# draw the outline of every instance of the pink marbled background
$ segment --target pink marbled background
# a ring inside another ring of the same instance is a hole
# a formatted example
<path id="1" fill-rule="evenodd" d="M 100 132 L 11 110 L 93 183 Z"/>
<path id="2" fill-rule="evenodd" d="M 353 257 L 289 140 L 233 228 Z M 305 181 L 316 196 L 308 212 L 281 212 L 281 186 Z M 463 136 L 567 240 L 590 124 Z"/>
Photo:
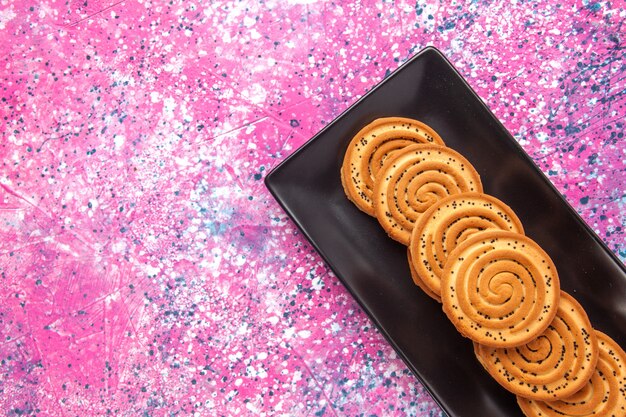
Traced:
<path id="1" fill-rule="evenodd" d="M 443 51 L 573 206 L 620 258 L 626 260 L 626 147 L 623 136 L 626 111 L 626 8 L 622 2 L 596 1 L 369 1 L 349 3 L 303 0 L 281 1 L 154 1 L 74 0 L 0 1 L 0 114 L 2 121 L 0 192 L 0 408 L 5 415 L 71 416 L 76 415 L 239 415 L 432 416 L 441 412 L 268 193 L 262 181 L 267 172 L 419 49 L 431 44 Z"/>

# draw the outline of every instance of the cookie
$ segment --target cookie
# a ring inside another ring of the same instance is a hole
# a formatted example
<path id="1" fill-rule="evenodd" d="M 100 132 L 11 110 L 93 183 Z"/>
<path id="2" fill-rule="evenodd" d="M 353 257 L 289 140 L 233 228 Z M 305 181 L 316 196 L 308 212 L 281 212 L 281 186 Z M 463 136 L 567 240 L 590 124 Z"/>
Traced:
<path id="1" fill-rule="evenodd" d="M 531 400 L 518 396 L 517 400 L 520 407 L 527 417 L 589 417 L 593 416 L 614 417 L 626 417 L 626 352 L 613 340 L 608 336 L 596 330 L 595 333 L 597 338 L 599 350 L 599 358 L 592 377 L 584 387 L 570 397 L 556 401 L 546 402 Z"/>
<path id="2" fill-rule="evenodd" d="M 439 201 L 420 217 L 413 230 L 410 241 L 411 256 L 410 262 L 424 285 L 440 299 L 441 289 L 441 276 L 448 256 L 455 248 L 469 237 L 477 233 L 487 230 L 506 230 L 523 234 L 523 226 L 513 210 L 497 198 L 481 193 L 463 193 L 450 196 Z"/>
<path id="3" fill-rule="evenodd" d="M 430 290 L 430 289 L 423 281 L 419 275 L 418 275 L 413 267 L 413 264 L 411 260 L 412 257 L 410 248 L 407 248 L 407 253 L 410 272 L 413 280 L 415 284 L 423 290 L 426 294 L 440 303 L 442 302 L 439 296 Z"/>
<path id="4" fill-rule="evenodd" d="M 385 163 L 383 168 L 377 175 L 374 188 L 374 208 L 377 219 L 390 237 L 408 246 L 412 230 L 415 224 L 426 211 L 440 200 L 450 195 L 473 191 L 482 193 L 482 186 L 479 175 L 469 162 L 457 152 L 449 148 L 430 144 L 418 144 L 409 146 L 398 151 Z"/>
<path id="5" fill-rule="evenodd" d="M 475 353 L 482 365 L 493 378 L 507 390 L 521 397 L 543 401 L 553 401 L 571 396 L 587 384 L 595 369 L 599 354 L 597 337 L 583 308 L 575 299 L 565 292 L 561 292 L 558 309 L 555 317 L 545 331 L 525 345 L 511 348 L 493 348 L 475 344 Z"/>
<path id="6" fill-rule="evenodd" d="M 560 282 L 555 266 L 550 258 L 537 243 L 523 235 L 506 231 L 486 231 L 469 238 L 452 251 L 445 265 L 441 282 L 441 295 L 444 312 L 462 335 L 483 345 L 502 348 L 524 345 L 539 336 L 549 325 L 556 314 L 560 292 Z"/>
<path id="7" fill-rule="evenodd" d="M 345 153 L 341 171 L 341 179 L 344 190 L 347 196 L 358 208 L 371 216 L 375 216 L 373 206 L 372 194 L 376 176 L 385 160 L 399 149 L 417 143 L 431 143 L 444 145 L 443 140 L 434 130 L 427 125 L 419 121 L 407 118 L 396 117 L 378 118 L 363 128 L 353 137 Z"/>

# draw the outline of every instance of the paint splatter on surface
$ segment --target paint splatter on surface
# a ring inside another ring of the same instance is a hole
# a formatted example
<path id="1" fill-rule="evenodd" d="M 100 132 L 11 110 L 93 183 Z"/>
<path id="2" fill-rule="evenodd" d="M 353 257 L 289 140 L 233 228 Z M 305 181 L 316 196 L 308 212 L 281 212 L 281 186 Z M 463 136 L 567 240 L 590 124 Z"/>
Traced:
<path id="1" fill-rule="evenodd" d="M 352 4 L 311 1 L 168 2 L 99 0 L 58 2 L 0 1 L 0 108 L 2 120 L 0 201 L 0 408 L 10 415 L 261 415 L 430 416 L 442 413 L 265 189 L 262 181 L 267 172 L 423 46 L 434 45 L 443 51 L 578 212 L 623 262 L 626 258 L 626 147 L 624 137 L 626 109 L 626 9 L 618 2 L 440 2 L 371 1 Z"/>

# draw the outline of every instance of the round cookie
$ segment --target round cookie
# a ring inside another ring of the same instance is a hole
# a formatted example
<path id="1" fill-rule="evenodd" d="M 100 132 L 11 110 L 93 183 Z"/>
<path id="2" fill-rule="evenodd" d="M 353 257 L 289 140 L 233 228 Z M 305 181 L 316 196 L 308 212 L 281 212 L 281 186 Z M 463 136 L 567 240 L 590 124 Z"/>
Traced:
<path id="1" fill-rule="evenodd" d="M 550 258 L 537 243 L 523 235 L 506 231 L 486 231 L 469 238 L 455 249 L 449 256 L 442 275 L 441 290 L 443 310 L 461 334 L 480 344 L 493 347 L 512 347 L 526 344 L 538 336 L 549 326 L 557 311 L 560 292 L 560 282 L 555 266 Z"/>
<path id="2" fill-rule="evenodd" d="M 473 191 L 482 192 L 482 186 L 479 175 L 470 163 L 459 153 L 449 148 L 430 144 L 410 145 L 397 152 L 385 162 L 375 181 L 374 192 L 374 208 L 378 221 L 391 238 L 408 246 L 412 230 L 415 224 L 426 211 L 440 200 L 450 195 Z"/>
<path id="3" fill-rule="evenodd" d="M 491 376 L 507 390 L 525 398 L 543 401 L 553 401 L 571 396 L 586 385 L 594 372 L 599 355 L 598 342 L 589 320 L 583 308 L 575 299 L 565 292 L 561 292 L 557 313 L 547 329 L 536 338 L 522 346 L 510 348 L 493 348 L 475 344 L 475 353 L 479 361 Z"/>
<path id="4" fill-rule="evenodd" d="M 495 197 L 486 194 L 473 192 L 453 195 L 441 200 L 434 205 L 419 219 L 414 228 L 410 239 L 411 261 L 413 267 L 423 283 L 429 290 L 440 298 L 441 290 L 441 276 L 448 256 L 455 248 L 469 237 L 486 230 L 506 230 L 522 234 L 524 233 L 522 224 L 512 209 Z"/>
<path id="5" fill-rule="evenodd" d="M 441 300 L 439 296 L 430 290 L 430 288 L 425 284 L 421 278 L 417 273 L 414 268 L 411 259 L 411 252 L 410 248 L 407 248 L 407 253 L 410 272 L 413 280 L 415 284 L 419 287 L 429 296 L 441 304 Z"/>
<path id="6" fill-rule="evenodd" d="M 431 143 L 444 145 L 443 140 L 431 127 L 414 119 L 398 117 L 387 117 L 377 119 L 361 129 L 352 139 L 346 151 L 341 169 L 341 179 L 344 190 L 347 196 L 358 208 L 371 216 L 375 216 L 372 204 L 372 194 L 376 176 L 385 160 L 399 149 L 417 143 Z"/>
<path id="7" fill-rule="evenodd" d="M 608 336 L 596 330 L 595 333 L 597 338 L 599 350 L 599 358 L 592 377 L 584 387 L 570 397 L 556 401 L 546 402 L 530 400 L 522 397 L 517 397 L 518 404 L 527 417 L 590 417 L 595 416 L 618 417 L 626 416 L 626 352 L 613 340 Z"/>

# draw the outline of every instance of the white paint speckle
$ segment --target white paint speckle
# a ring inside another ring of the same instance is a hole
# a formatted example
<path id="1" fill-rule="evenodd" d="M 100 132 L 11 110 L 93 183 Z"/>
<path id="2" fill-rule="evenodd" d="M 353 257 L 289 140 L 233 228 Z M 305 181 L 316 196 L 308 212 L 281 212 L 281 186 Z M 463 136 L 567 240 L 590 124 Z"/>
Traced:
<path id="1" fill-rule="evenodd" d="M 121 135 L 114 135 L 114 143 L 115 147 L 117 150 L 121 149 L 126 140 L 125 136 Z"/>

